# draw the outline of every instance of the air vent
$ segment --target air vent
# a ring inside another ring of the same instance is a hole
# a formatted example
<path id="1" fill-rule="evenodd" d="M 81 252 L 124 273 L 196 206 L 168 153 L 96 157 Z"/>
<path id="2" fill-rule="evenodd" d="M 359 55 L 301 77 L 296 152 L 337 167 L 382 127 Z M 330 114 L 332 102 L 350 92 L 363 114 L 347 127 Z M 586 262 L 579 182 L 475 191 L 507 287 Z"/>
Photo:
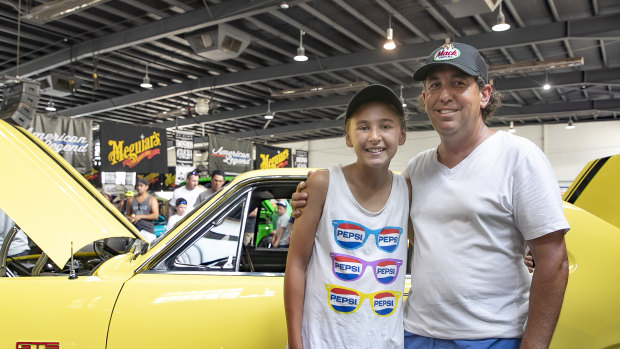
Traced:
<path id="1" fill-rule="evenodd" d="M 217 30 L 209 32 L 196 34 L 185 37 L 195 53 L 210 60 L 221 61 L 237 57 L 249 44 L 251 39 L 250 35 L 231 26 L 226 24 L 219 24 Z"/>
<path id="2" fill-rule="evenodd" d="M 70 75 L 61 73 L 56 73 L 54 72 L 50 74 L 39 80 L 40 84 L 41 94 L 59 97 L 67 96 L 71 94 L 81 86 L 82 80 L 76 78 Z"/>

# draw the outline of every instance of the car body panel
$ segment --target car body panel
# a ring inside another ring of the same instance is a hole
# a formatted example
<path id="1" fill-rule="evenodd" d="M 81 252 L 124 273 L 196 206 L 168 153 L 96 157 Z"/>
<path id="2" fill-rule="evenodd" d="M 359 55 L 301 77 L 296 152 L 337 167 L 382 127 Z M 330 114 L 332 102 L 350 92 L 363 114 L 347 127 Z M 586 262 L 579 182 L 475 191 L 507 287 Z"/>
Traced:
<path id="1" fill-rule="evenodd" d="M 552 349 L 620 348 L 620 318 L 617 313 L 620 309 L 620 283 L 618 279 L 618 270 L 620 270 L 620 229 L 578 207 L 565 203 L 564 208 L 565 215 L 570 223 L 571 230 L 565 235 L 569 260 L 569 274 L 568 283 L 560 316 L 551 345 Z"/>
<path id="2" fill-rule="evenodd" d="M 74 252 L 96 240 L 112 237 L 141 238 L 135 228 L 124 219 L 110 203 L 106 203 L 104 198 L 78 173 L 53 151 L 25 130 L 10 125 L 0 120 L 0 156 L 3 168 L 0 206 L 59 267 L 63 267 L 71 255 L 72 248 Z M 25 207 L 29 209 L 16 209 Z"/>
<path id="3" fill-rule="evenodd" d="M 620 228 L 620 186 L 618 182 L 620 175 L 620 155 L 615 155 L 597 159 L 589 162 L 582 170 L 564 194 L 563 199 L 596 215 L 614 225 Z"/>
<path id="4" fill-rule="evenodd" d="M 284 348 L 286 344 L 286 326 L 283 307 L 283 276 L 257 276 L 232 274 L 228 275 L 178 274 L 160 275 L 156 273 L 141 273 L 127 282 L 117 303 L 117 308 L 111 320 L 108 343 L 108 347 L 117 349 L 134 348 L 137 342 L 144 348 L 252 348 L 261 349 Z"/>

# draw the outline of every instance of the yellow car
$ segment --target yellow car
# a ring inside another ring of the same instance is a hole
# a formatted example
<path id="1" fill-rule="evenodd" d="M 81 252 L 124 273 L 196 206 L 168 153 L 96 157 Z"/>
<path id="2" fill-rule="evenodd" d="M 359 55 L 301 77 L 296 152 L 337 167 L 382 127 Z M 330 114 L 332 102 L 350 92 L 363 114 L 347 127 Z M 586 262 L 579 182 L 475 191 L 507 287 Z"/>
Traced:
<path id="1" fill-rule="evenodd" d="M 252 171 L 239 176 L 206 203 L 191 212 L 173 228 L 150 243 L 104 198 L 59 156 L 25 130 L 0 121 L 0 182 L 0 209 L 15 222 L 0 247 L 0 296 L 3 300 L 0 321 L 0 348 L 86 348 L 90 349 L 153 348 L 285 348 L 286 330 L 283 306 L 283 275 L 287 249 L 255 247 L 261 228 L 267 225 L 270 218 L 263 210 L 267 203 L 289 198 L 297 183 L 306 177 L 307 169 L 287 169 Z M 615 256 L 620 244 L 620 228 L 567 202 L 565 211 L 572 228 L 567 237 L 571 270 L 564 306 L 553 342 L 553 348 L 620 348 L 620 283 L 613 277 L 620 268 L 620 259 Z M 31 241 L 31 250 L 24 256 L 9 256 L 12 245 L 22 230 Z M 614 157 L 607 164 L 618 163 L 619 157 Z M 588 185 L 584 185 L 581 196 L 588 192 Z M 573 202 L 579 205 L 578 194 Z M 616 177 L 620 169 L 615 165 Z"/>

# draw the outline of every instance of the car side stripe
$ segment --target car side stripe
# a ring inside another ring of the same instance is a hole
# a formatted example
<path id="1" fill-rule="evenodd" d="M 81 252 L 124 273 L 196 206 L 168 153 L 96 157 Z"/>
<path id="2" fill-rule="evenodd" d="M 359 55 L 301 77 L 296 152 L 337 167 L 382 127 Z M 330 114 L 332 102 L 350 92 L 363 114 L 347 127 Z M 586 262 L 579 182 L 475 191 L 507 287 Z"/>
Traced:
<path id="1" fill-rule="evenodd" d="M 595 161 L 593 164 L 584 175 L 579 182 L 568 196 L 566 201 L 572 204 L 575 204 L 575 202 L 591 181 L 607 161 L 611 157 L 607 157 L 601 158 Z"/>

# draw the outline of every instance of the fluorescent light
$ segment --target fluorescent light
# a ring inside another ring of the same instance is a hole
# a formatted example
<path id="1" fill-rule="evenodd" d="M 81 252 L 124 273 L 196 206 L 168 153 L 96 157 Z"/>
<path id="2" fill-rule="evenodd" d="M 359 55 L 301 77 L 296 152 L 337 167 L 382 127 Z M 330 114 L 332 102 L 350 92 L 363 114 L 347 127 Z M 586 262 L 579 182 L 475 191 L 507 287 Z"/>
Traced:
<path id="1" fill-rule="evenodd" d="M 145 70 L 145 75 L 141 84 L 140 83 L 140 87 L 145 88 L 152 88 L 152 84 L 150 83 L 150 79 L 148 73 L 148 65 L 147 63 Z"/>

